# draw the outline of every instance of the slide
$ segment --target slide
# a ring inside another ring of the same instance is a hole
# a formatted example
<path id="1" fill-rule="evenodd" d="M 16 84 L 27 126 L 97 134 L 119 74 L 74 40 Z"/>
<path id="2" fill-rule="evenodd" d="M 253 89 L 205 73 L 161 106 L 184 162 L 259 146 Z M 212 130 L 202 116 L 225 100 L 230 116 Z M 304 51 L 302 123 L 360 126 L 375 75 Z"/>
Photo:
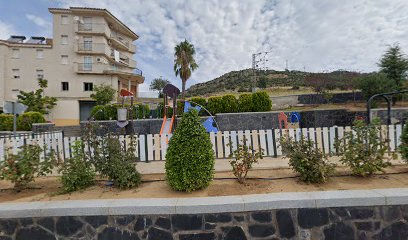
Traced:
<path id="1" fill-rule="evenodd" d="M 170 118 L 172 119 L 167 119 L 166 115 L 163 120 L 162 126 L 160 132 L 160 134 L 169 134 L 171 133 L 174 119 L 174 117 Z"/>

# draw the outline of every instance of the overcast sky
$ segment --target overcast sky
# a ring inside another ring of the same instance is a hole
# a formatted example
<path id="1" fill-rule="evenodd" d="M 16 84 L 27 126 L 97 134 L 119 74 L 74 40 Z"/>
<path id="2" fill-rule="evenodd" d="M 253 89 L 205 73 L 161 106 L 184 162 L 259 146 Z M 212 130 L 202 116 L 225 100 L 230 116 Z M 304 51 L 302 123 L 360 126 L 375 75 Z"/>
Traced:
<path id="1" fill-rule="evenodd" d="M 178 0 L 149 1 L 143 0 L 100 0 L 96 1 L 86 0 L 16 0 L 10 1 L 0 0 L 0 38 L 5 39 L 11 34 L 52 36 L 51 17 L 47 7 L 58 7 L 81 6 L 105 8 L 110 11 L 141 37 L 136 43 L 138 49 L 135 58 L 146 79 L 141 91 L 148 90 L 148 85 L 153 78 L 163 76 L 179 86 L 181 81 L 175 77 L 173 70 L 174 46 L 185 38 L 196 47 L 196 60 L 200 67 L 193 74 L 187 85 L 210 80 L 232 70 L 239 70 L 251 67 L 253 53 L 268 51 L 267 57 L 268 61 L 266 66 L 270 69 L 284 70 L 287 59 L 289 69 L 312 71 L 329 71 L 339 69 L 367 72 L 377 70 L 377 62 L 389 44 L 399 43 L 404 52 L 408 52 L 408 0 L 340 0 L 336 1 L 314 0 L 290 0 L 270 1 L 256 0 L 240 1 L 192 0 L 188 1 Z"/>

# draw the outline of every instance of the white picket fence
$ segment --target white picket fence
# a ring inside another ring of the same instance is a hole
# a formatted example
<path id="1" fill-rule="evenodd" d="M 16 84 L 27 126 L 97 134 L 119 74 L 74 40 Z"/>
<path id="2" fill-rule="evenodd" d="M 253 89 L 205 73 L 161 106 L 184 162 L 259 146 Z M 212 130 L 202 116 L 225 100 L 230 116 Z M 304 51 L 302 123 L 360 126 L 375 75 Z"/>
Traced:
<path id="1" fill-rule="evenodd" d="M 302 136 L 315 142 L 317 147 L 327 154 L 335 153 L 335 139 L 343 137 L 345 132 L 351 132 L 351 126 L 344 127 L 302 128 L 282 130 L 277 129 L 259 130 L 231 131 L 226 131 L 215 133 L 210 133 L 210 137 L 216 157 L 217 158 L 228 158 L 231 152 L 236 149 L 238 144 L 245 138 L 250 146 L 254 149 L 262 149 L 265 156 L 277 157 L 282 155 L 282 150 L 278 141 L 284 133 L 295 139 L 299 140 Z M 6 148 L 11 148 L 14 153 L 18 152 L 18 147 L 35 142 L 45 147 L 46 151 L 44 154 L 52 149 L 59 154 L 61 159 L 72 157 L 72 146 L 74 142 L 81 139 L 80 137 L 63 137 L 63 132 L 52 132 L 50 133 L 35 135 L 25 135 L 17 137 L 0 137 L 0 160 L 4 160 L 4 152 Z M 143 162 L 165 160 L 169 140 L 171 135 L 148 134 L 146 135 L 138 135 L 138 143 L 137 150 L 135 154 L 139 160 Z M 389 150 L 392 152 L 396 150 L 400 144 L 400 138 L 403 126 L 400 123 L 395 125 L 385 125 L 381 126 L 382 130 L 380 136 L 383 139 L 389 139 Z M 125 146 L 130 142 L 130 136 L 120 136 L 119 138 Z"/>

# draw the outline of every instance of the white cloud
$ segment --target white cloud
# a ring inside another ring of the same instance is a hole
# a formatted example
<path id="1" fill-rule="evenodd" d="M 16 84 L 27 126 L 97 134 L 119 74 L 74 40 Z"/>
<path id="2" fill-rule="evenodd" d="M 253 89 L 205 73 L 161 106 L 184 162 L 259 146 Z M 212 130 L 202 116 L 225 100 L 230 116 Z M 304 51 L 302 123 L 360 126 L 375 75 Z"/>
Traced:
<path id="1" fill-rule="evenodd" d="M 38 26 L 43 28 L 48 29 L 52 28 L 52 24 L 44 19 L 38 16 L 36 16 L 32 14 L 26 14 L 26 18 L 31 21 Z"/>
<path id="2" fill-rule="evenodd" d="M 251 67 L 251 53 L 262 51 L 270 51 L 268 65 L 269 69 L 284 69 L 286 59 L 290 69 L 317 71 L 341 69 L 368 71 L 376 70 L 378 59 L 389 44 L 399 42 L 403 50 L 408 51 L 408 16 L 408 2 L 404 0 L 380 0 L 372 1 L 354 0 L 332 1 L 310 0 L 283 0 L 271 1 L 263 0 L 243 1 L 235 0 L 227 1 L 207 0 L 185 1 L 181 0 L 167 1 L 121 1 L 101 0 L 97 2 L 88 0 L 65 0 L 60 2 L 62 7 L 81 6 L 106 8 L 123 21 L 141 37 L 137 42 L 138 50 L 136 57 L 147 78 L 146 85 L 155 77 L 162 75 L 179 83 L 173 72 L 173 56 L 174 46 L 185 38 L 195 45 L 197 52 L 196 59 L 200 67 L 192 76 L 189 84 L 210 80 L 229 71 Z"/>
<path id="3" fill-rule="evenodd" d="M 0 19 L 0 39 L 7 39 L 12 35 L 16 33 L 13 26 L 4 22 L 3 23 Z"/>

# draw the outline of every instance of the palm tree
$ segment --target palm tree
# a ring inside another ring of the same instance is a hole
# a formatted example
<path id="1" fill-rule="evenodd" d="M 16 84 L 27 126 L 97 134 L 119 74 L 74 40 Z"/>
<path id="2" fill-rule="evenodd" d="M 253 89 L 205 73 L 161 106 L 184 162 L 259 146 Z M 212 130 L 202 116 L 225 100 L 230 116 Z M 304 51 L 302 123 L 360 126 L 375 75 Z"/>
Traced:
<path id="1" fill-rule="evenodd" d="M 185 88 L 186 82 L 191 76 L 192 71 L 193 71 L 198 68 L 198 66 L 194 58 L 195 50 L 193 45 L 191 44 L 186 40 L 184 41 L 179 43 L 175 48 L 175 54 L 174 67 L 175 75 L 177 76 L 179 75 L 182 81 L 182 97 L 184 100 L 185 92 Z"/>

